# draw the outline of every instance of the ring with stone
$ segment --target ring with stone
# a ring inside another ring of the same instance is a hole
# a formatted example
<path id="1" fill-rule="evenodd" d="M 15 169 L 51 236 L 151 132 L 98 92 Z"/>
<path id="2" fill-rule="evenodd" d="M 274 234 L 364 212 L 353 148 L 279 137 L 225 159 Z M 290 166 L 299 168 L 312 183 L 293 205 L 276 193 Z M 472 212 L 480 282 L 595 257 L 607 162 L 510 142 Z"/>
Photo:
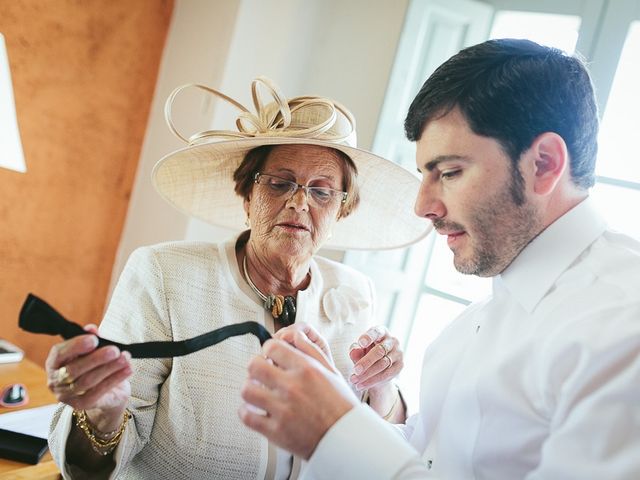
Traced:
<path id="1" fill-rule="evenodd" d="M 60 385 L 69 385 L 73 383 L 73 380 L 66 366 L 64 366 L 56 370 L 56 382 Z"/>

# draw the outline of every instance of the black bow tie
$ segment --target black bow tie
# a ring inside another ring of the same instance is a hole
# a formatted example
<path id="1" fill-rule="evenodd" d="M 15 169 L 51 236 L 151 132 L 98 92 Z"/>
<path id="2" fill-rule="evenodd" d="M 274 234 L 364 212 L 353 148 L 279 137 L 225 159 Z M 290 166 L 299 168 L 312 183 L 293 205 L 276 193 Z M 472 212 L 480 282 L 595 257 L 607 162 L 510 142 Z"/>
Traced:
<path id="1" fill-rule="evenodd" d="M 159 358 L 183 356 L 221 342 L 230 337 L 247 334 L 254 334 L 259 340 L 261 345 L 272 336 L 260 323 L 252 321 L 248 321 L 243 323 L 228 325 L 190 339 L 179 341 L 155 341 L 131 344 L 123 344 L 98 337 L 99 342 L 98 347 L 113 345 L 121 350 L 130 352 L 132 358 Z M 66 319 L 52 307 L 43 300 L 29 293 L 22 307 L 19 317 L 19 326 L 28 332 L 55 335 L 59 334 L 66 339 L 89 333 L 79 325 Z"/>

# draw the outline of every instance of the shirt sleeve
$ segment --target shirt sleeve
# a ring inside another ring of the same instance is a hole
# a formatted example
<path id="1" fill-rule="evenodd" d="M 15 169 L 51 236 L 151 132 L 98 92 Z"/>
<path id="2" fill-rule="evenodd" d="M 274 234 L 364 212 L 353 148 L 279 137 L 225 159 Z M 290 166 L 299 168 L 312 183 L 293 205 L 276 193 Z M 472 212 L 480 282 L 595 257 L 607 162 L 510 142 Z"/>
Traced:
<path id="1" fill-rule="evenodd" d="M 592 313 L 588 319 L 580 322 L 580 329 L 562 332 L 564 338 L 556 341 L 565 347 L 555 349 L 552 345 L 548 350 L 547 383 L 551 392 L 549 402 L 553 404 L 549 435 L 543 445 L 541 460 L 537 468 L 527 476 L 526 480 L 539 480 L 551 478 L 568 478 L 621 480 L 640 477 L 640 330 L 637 325 L 640 320 L 640 304 L 631 308 L 619 306 Z"/>
<path id="2" fill-rule="evenodd" d="M 380 480 L 411 480 L 424 479 L 429 472 L 417 453 L 406 441 L 397 429 L 382 420 L 367 406 L 359 405 L 348 412 L 325 434 L 308 463 L 302 480 L 333 480 L 337 478 Z"/>
<path id="3" fill-rule="evenodd" d="M 117 284 L 107 311 L 99 329 L 100 336 L 123 343 L 134 343 L 152 340 L 157 341 L 173 340 L 166 302 L 161 269 L 151 248 L 140 248 L 132 254 Z M 130 380 L 132 391 L 128 407 L 132 417 L 118 446 L 114 452 L 115 467 L 108 478 L 116 478 L 121 474 L 123 469 L 148 441 L 154 421 L 157 403 L 161 388 L 171 369 L 172 359 L 133 359 L 133 374 Z M 55 461 L 63 473 L 64 478 L 83 478 L 83 474 L 66 464 L 66 445 L 72 422 L 72 407 L 62 406 L 54 416 L 49 437 L 50 448 Z"/>

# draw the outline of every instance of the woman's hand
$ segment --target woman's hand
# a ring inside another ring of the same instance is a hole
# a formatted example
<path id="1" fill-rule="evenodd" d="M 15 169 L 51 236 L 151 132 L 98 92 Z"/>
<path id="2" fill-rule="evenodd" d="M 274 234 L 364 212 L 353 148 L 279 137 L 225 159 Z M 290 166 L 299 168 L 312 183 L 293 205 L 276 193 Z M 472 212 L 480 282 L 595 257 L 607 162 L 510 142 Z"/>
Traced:
<path id="1" fill-rule="evenodd" d="M 361 335 L 351 347 L 349 354 L 351 359 L 354 363 L 354 373 L 350 378 L 351 383 L 359 390 L 368 389 L 369 396 L 368 404 L 384 419 L 393 423 L 403 423 L 406 419 L 406 408 L 398 390 L 390 381 L 397 376 L 403 367 L 403 353 L 399 347 L 399 341 L 394 337 L 383 326 L 376 326 L 368 330 L 365 334 Z"/>
<path id="2" fill-rule="evenodd" d="M 351 359 L 354 363 L 354 373 L 350 378 L 351 383 L 359 390 L 369 389 L 370 395 L 377 390 L 382 390 L 394 378 L 398 375 L 403 367 L 403 353 L 400 349 L 398 339 L 390 335 L 386 328 L 381 326 L 371 328 L 357 339 L 351 346 L 349 354 Z"/>
<path id="3" fill-rule="evenodd" d="M 325 357 L 325 362 L 321 362 L 325 367 L 335 371 L 335 366 L 329 346 L 327 342 L 315 329 L 305 322 L 298 322 L 279 330 L 274 334 L 274 338 L 285 341 L 293 346 L 310 343 Z"/>
<path id="4" fill-rule="evenodd" d="M 129 352 L 121 352 L 116 346 L 108 346 L 97 349 L 97 328 L 93 324 L 84 328 L 88 333 L 57 344 L 51 348 L 45 365 L 48 379 L 48 386 L 58 400 L 80 410 L 85 410 L 92 424 L 101 432 L 108 432 L 118 428 L 131 391 L 128 378 L 132 375 Z"/>

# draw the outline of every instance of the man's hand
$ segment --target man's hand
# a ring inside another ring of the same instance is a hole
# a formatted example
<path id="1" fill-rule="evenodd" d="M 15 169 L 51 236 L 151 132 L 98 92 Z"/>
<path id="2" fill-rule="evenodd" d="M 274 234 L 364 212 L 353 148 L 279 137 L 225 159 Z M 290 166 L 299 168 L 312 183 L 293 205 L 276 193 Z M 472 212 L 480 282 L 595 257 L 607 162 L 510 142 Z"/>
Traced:
<path id="1" fill-rule="evenodd" d="M 335 370 L 335 366 L 328 342 L 310 325 L 304 322 L 298 322 L 286 327 L 282 328 L 275 333 L 273 337 L 280 340 L 283 340 L 290 344 L 295 346 L 296 333 L 299 332 L 304 334 L 298 338 L 301 344 L 305 344 L 305 338 L 310 341 L 319 348 L 329 365 L 323 361 L 321 363 L 331 370 Z"/>
<path id="2" fill-rule="evenodd" d="M 332 425 L 359 402 L 347 384 L 318 345 L 309 339 L 301 329 L 293 333 L 291 344 L 277 339 L 267 341 L 263 347 L 263 356 L 257 356 L 248 364 L 249 377 L 240 393 L 246 404 L 239 409 L 239 416 L 245 425 L 262 434 L 279 446 L 305 459 L 309 458 L 324 435 Z"/>

